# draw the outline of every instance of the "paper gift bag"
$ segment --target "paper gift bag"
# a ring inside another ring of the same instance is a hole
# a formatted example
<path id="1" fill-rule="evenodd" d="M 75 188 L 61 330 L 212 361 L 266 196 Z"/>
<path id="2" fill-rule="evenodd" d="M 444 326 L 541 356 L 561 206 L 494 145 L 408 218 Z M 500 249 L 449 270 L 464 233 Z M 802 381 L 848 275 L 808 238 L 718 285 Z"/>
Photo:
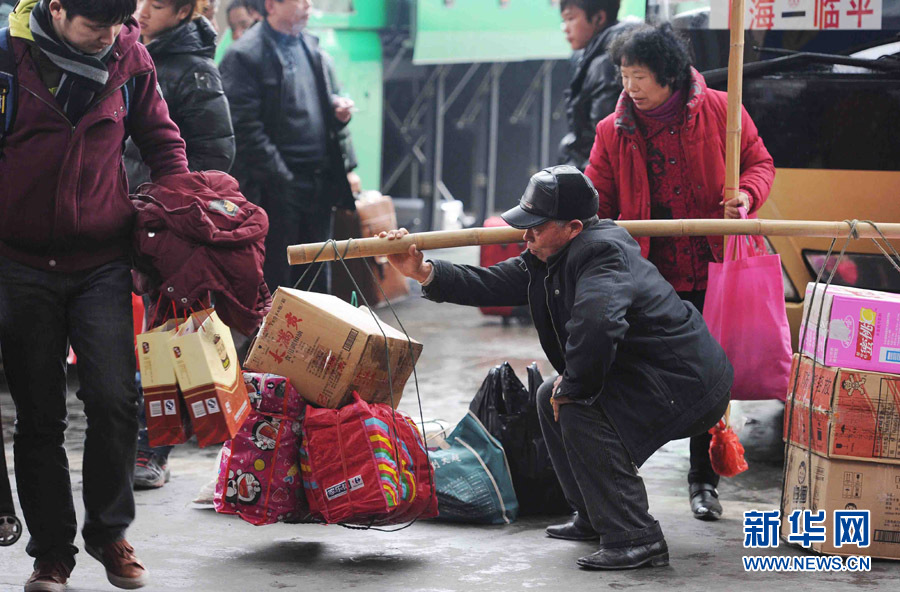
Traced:
<path id="1" fill-rule="evenodd" d="M 187 441 L 192 434 L 192 426 L 178 385 L 172 360 L 169 351 L 169 345 L 177 327 L 177 320 L 171 320 L 166 323 L 139 335 L 136 337 L 138 362 L 141 369 L 141 381 L 144 398 L 145 412 L 150 446 L 155 447 L 179 444 Z"/>
<path id="2" fill-rule="evenodd" d="M 195 434 L 201 447 L 221 443 L 235 436 L 252 410 L 229 328 L 221 321 L 215 311 L 210 309 L 194 313 L 179 326 L 174 337 L 170 339 L 169 352 L 175 369 L 175 373 L 191 418 Z"/>

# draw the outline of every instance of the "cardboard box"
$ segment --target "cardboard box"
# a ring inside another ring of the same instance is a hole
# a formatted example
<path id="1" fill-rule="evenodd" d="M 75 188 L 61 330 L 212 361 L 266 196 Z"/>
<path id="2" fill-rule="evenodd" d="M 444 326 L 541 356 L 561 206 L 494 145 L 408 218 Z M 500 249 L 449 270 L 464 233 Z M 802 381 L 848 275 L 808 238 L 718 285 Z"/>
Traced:
<path id="1" fill-rule="evenodd" d="M 350 401 L 351 393 L 356 390 L 364 401 L 390 404 L 392 389 L 394 407 L 399 403 L 403 389 L 422 350 L 422 345 L 414 340 L 410 342 L 404 334 L 383 322 L 376 323 L 369 309 L 355 307 L 334 296 L 279 287 L 273 296 L 272 307 L 249 351 L 245 366 L 248 370 L 284 375 L 305 399 L 321 407 L 336 408 Z M 390 384 L 388 378 L 385 343 L 390 359 Z"/>
<path id="2" fill-rule="evenodd" d="M 169 349 L 178 382 L 191 417 L 191 421 L 201 447 L 224 442 L 236 435 L 252 409 L 229 328 L 221 321 L 215 311 L 202 311 L 191 315 L 187 322 L 179 326 L 176 336 L 170 340 Z"/>
<path id="3" fill-rule="evenodd" d="M 786 541 L 790 531 L 789 515 L 795 510 L 809 509 L 814 512 L 825 510 L 826 542 L 811 544 L 811 550 L 821 553 L 840 555 L 861 555 L 889 559 L 900 559 L 900 466 L 823 458 L 815 454 L 811 455 L 799 447 L 790 444 L 787 454 L 787 469 L 783 495 L 784 512 L 781 523 L 781 538 Z M 846 544 L 838 548 L 834 545 L 835 539 L 833 514 L 835 510 L 870 510 L 870 546 L 866 548 Z"/>
<path id="4" fill-rule="evenodd" d="M 792 407 L 787 402 L 784 425 L 784 439 L 788 436 L 789 419 L 793 421 L 790 438 L 792 443 L 805 447 L 810 443 L 813 451 L 825 457 L 900 464 L 900 376 L 830 367 L 817 364 L 815 368 L 815 384 L 811 390 L 813 364 L 810 358 L 803 355 L 793 408 L 789 418 L 787 412 Z M 792 388 L 797 364 L 801 358 L 795 354 L 790 384 Z M 810 393 L 812 389 L 812 438 L 810 438 Z"/>
<path id="5" fill-rule="evenodd" d="M 187 441 L 193 433 L 189 417 L 180 391 L 169 351 L 169 344 L 178 322 L 173 320 L 165 324 L 137 336 L 137 354 L 141 372 L 141 378 L 149 443 L 153 447 L 181 444 Z"/>
<path id="6" fill-rule="evenodd" d="M 815 355 L 818 362 L 830 366 L 889 373 L 900 373 L 900 295 L 877 291 L 831 285 L 823 296 L 824 285 L 817 286 L 815 299 L 811 298 L 814 282 L 807 285 L 803 316 L 804 324 L 811 307 L 809 327 L 801 348 L 802 353 L 811 356 Z M 799 331 L 802 340 L 805 328 L 805 323 Z M 818 325 L 819 337 L 816 344 L 816 330 Z"/>

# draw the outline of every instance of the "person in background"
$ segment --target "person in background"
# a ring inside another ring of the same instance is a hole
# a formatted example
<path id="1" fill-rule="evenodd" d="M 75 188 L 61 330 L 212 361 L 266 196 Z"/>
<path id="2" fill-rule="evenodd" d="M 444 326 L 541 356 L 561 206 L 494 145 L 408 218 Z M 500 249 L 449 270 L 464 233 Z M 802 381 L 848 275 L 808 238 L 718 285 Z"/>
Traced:
<path id="1" fill-rule="evenodd" d="M 4 139 L 0 169 L 4 198 L 0 203 L 0 333 L 6 379 L 16 407 L 15 466 L 18 495 L 31 538 L 25 550 L 34 560 L 34 570 L 24 587 L 25 592 L 62 592 L 75 565 L 77 525 L 65 441 L 67 423 L 66 354 L 70 342 L 78 358 L 79 398 L 87 418 L 83 457 L 84 549 L 103 564 L 110 584 L 131 590 L 147 584 L 148 572 L 124 536 L 136 513 L 132 485 L 138 429 L 138 399 L 132 322 L 131 267 L 133 209 L 124 180 L 123 148 L 127 135 L 134 139 L 155 179 L 188 172 L 184 144 L 159 92 L 154 64 L 139 39 L 135 0 L 20 0 L 10 18 L 11 50 L 16 55 L 18 85 L 29 92 L 18 92 L 16 121 Z"/>
<path id="2" fill-rule="evenodd" d="M 168 105 L 170 117 L 177 124 L 185 142 L 189 169 L 193 171 L 214 170 L 229 172 L 235 153 L 234 135 L 228 103 L 223 90 L 220 74 L 212 60 L 215 50 L 216 34 L 207 18 L 197 14 L 198 0 L 139 0 L 136 16 L 141 27 L 141 39 L 156 64 L 159 88 Z M 142 406 L 134 485 L 137 490 L 162 487 L 169 479 L 168 457 L 172 447 L 150 448 Z M 149 169 L 142 159 L 135 143 L 129 139 L 125 152 L 125 163 L 131 191 L 150 180 Z"/>
<path id="3" fill-rule="evenodd" d="M 347 176 L 347 156 L 343 153 L 340 134 L 352 117 L 353 101 L 340 95 L 327 72 L 328 59 L 318 45 L 317 39 L 305 31 L 311 8 L 310 0 L 265 0 L 265 21 L 248 30 L 227 52 L 221 64 L 224 87 L 230 103 L 237 144 L 237 155 L 234 174 L 248 198 L 263 206 L 269 214 L 270 227 L 266 242 L 265 279 L 272 292 L 279 286 L 294 286 L 304 270 L 286 263 L 286 248 L 293 244 L 324 241 L 331 238 L 334 208 L 354 209 L 355 205 Z M 326 268 L 313 285 L 302 287 L 321 292 L 330 292 L 330 271 Z"/>
<path id="4" fill-rule="evenodd" d="M 608 54 L 609 45 L 616 36 L 633 25 L 617 22 L 620 0 L 561 0 L 560 7 L 563 22 L 562 29 L 573 50 L 574 71 L 565 95 L 568 132 L 560 142 L 558 163 L 573 165 L 583 172 L 587 166 L 596 126 L 601 120 L 612 112 L 622 88 L 615 66 Z"/>
<path id="5" fill-rule="evenodd" d="M 617 37 L 608 52 L 621 73 L 624 88 L 614 113 L 600 122 L 586 172 L 599 194 L 600 218 L 627 219 L 739 218 L 741 207 L 751 213 L 757 211 L 768 196 L 775 174 L 774 164 L 746 109 L 741 114 L 740 195 L 724 203 L 727 94 L 707 87 L 703 76 L 692 67 L 688 48 L 667 23 L 658 28 L 645 25 Z M 673 285 L 679 296 L 702 312 L 707 285 L 709 262 L 723 260 L 723 236 L 639 238 L 642 254 L 655 264 L 664 278 Z M 703 520 L 716 520 L 723 514 L 716 487 L 720 479 L 711 466 L 709 452 L 711 436 L 704 432 L 690 439 L 689 499 L 694 517 Z"/>
<path id="6" fill-rule="evenodd" d="M 218 8 L 218 0 L 197 0 L 197 6 L 196 10 L 197 14 L 206 18 L 210 23 L 214 31 L 218 32 L 218 24 L 216 21 L 216 16 Z"/>
<path id="7" fill-rule="evenodd" d="M 249 7 L 246 0 L 233 0 L 227 9 L 227 20 L 233 41 L 239 40 L 246 30 L 261 20 L 261 16 Z M 255 13 L 259 18 L 254 17 Z"/>

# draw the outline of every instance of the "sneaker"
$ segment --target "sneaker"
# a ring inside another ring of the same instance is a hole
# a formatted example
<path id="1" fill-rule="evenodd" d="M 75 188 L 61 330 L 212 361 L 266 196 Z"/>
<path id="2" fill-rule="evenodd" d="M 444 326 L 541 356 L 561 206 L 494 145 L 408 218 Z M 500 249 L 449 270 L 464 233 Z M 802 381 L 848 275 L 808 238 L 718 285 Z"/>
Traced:
<path id="1" fill-rule="evenodd" d="M 139 450 L 137 454 L 133 483 L 134 489 L 140 490 L 161 488 L 170 480 L 170 472 L 167 465 L 167 459 L 163 459 L 158 455 L 152 452 Z"/>
<path id="2" fill-rule="evenodd" d="M 63 562 L 57 561 L 36 562 L 34 571 L 25 584 L 24 589 L 25 592 L 62 592 L 66 589 L 67 581 L 71 571 Z"/>
<path id="3" fill-rule="evenodd" d="M 116 587 L 124 589 L 135 589 L 140 588 L 147 584 L 149 573 L 140 560 L 135 556 L 133 547 L 126 540 L 122 539 L 98 548 L 85 543 L 85 549 L 88 554 L 102 563 L 105 569 L 109 582 Z"/>

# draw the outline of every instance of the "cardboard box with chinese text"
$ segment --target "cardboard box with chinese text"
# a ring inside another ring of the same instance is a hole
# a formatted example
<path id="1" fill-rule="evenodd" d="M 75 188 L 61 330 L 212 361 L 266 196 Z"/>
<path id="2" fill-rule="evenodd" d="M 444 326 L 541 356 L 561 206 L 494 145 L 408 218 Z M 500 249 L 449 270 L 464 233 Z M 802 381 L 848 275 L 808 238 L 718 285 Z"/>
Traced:
<path id="1" fill-rule="evenodd" d="M 803 313 L 804 324 L 810 312 L 808 329 L 801 325 L 799 338 L 803 341 L 801 352 L 810 356 L 815 355 L 818 362 L 829 366 L 888 373 L 900 373 L 900 295 L 878 291 L 832 285 L 826 290 L 823 284 L 810 283 L 807 287 Z M 812 293 L 814 286 L 816 294 L 814 299 Z"/>
<path id="2" fill-rule="evenodd" d="M 364 401 L 398 405 L 403 389 L 422 350 L 422 345 L 382 321 L 377 322 L 367 308 L 357 308 L 334 296 L 279 287 L 273 296 L 272 307 L 251 346 L 245 364 L 247 370 L 284 375 L 306 400 L 322 407 L 337 408 L 350 401 L 351 393 L 355 390 Z"/>
<path id="3" fill-rule="evenodd" d="M 800 372 L 793 405 L 788 401 L 785 408 L 784 438 L 787 439 L 790 427 L 790 442 L 804 447 L 811 445 L 813 451 L 825 457 L 900 464 L 900 377 L 896 375 L 828 367 L 816 363 L 813 389 L 813 361 L 804 355 L 801 359 L 795 355 L 790 385 L 794 385 L 794 376 L 800 359 Z M 812 427 L 810 439 L 810 393 L 812 389 Z"/>
<path id="4" fill-rule="evenodd" d="M 825 510 L 825 542 L 813 542 L 810 547 L 815 552 L 845 556 L 861 555 L 889 559 L 900 559 L 900 466 L 884 464 L 828 459 L 808 452 L 791 444 L 788 448 L 786 478 L 783 491 L 784 513 L 781 518 L 781 538 L 788 543 L 791 532 L 788 516 L 795 510 Z M 837 547 L 839 532 L 835 529 L 834 511 L 851 511 L 869 510 L 869 547 L 845 543 Z"/>

